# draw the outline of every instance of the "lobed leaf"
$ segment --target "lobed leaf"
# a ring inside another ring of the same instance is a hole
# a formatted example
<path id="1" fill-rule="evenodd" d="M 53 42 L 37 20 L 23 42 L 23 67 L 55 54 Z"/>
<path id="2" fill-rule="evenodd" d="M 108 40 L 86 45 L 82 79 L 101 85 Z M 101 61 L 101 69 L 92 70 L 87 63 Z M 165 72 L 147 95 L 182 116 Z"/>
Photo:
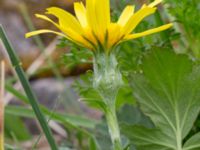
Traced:
<path id="1" fill-rule="evenodd" d="M 156 49 L 144 57 L 142 66 L 143 74 L 136 73 L 138 74 L 131 75 L 130 79 L 131 85 L 134 91 L 134 94 L 142 110 L 146 115 L 150 117 L 157 129 L 146 129 L 143 127 L 132 127 L 134 132 L 131 133 L 135 135 L 133 136 L 128 135 L 124 129 L 125 134 L 133 141 L 139 150 L 145 150 L 146 146 L 149 145 L 148 150 L 154 150 L 158 149 L 169 150 L 182 150 L 183 145 L 183 141 L 191 129 L 195 120 L 200 110 L 200 67 L 194 65 L 187 55 L 177 54 L 167 49 L 159 50 L 161 49 Z M 146 141 L 147 137 L 152 140 Z M 165 145 L 161 145 L 160 143 L 165 143 Z"/>

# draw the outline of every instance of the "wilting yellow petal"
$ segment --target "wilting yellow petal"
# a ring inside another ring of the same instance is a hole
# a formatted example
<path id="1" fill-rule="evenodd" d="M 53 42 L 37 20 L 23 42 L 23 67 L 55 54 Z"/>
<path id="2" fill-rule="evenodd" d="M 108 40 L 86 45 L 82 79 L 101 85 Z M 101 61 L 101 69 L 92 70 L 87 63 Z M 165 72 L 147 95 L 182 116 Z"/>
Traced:
<path id="1" fill-rule="evenodd" d="M 169 24 L 167 24 L 156 28 L 152 29 L 139 33 L 132 34 L 125 37 L 124 40 L 128 40 L 137 38 L 149 35 L 155 33 L 165 30 L 173 26 L 173 24 L 171 23 Z"/>
<path id="2" fill-rule="evenodd" d="M 162 2 L 162 0 L 155 0 L 155 1 L 149 4 L 148 7 L 154 7 Z"/>
<path id="3" fill-rule="evenodd" d="M 122 26 L 124 26 L 128 21 L 130 19 L 134 12 L 135 6 L 131 5 L 130 6 L 126 6 L 123 11 L 118 21 L 118 24 Z"/>
<path id="4" fill-rule="evenodd" d="M 68 38 L 66 35 L 59 32 L 52 31 L 52 30 L 43 29 L 41 30 L 33 31 L 25 34 L 25 37 L 28 38 L 32 36 L 33 36 L 45 33 L 53 33 L 58 35 L 61 36 Z"/>
<path id="5" fill-rule="evenodd" d="M 146 17 L 149 15 L 154 13 L 156 9 L 157 8 L 145 7 L 141 9 L 133 15 L 132 16 L 129 20 L 124 27 L 123 31 L 125 35 L 126 35 L 133 31 L 138 24 Z"/>
<path id="6" fill-rule="evenodd" d="M 86 13 L 86 9 L 82 2 L 75 2 L 74 5 L 74 9 L 76 16 L 78 19 L 82 27 L 85 28 L 88 26 L 87 17 Z"/>
<path id="7" fill-rule="evenodd" d="M 75 31 L 75 32 L 82 33 L 83 31 L 81 26 L 77 19 L 72 15 L 66 11 L 62 9 L 56 7 L 52 7 L 47 9 L 47 14 L 51 14 L 55 16 L 59 19 L 59 25 L 63 28 L 69 28 Z"/>

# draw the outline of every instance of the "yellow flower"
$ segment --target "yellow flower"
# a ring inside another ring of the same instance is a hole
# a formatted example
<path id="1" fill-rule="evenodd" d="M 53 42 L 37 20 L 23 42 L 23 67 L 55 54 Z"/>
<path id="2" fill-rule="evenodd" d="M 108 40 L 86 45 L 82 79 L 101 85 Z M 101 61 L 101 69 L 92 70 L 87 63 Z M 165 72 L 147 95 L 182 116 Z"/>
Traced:
<path id="1" fill-rule="evenodd" d="M 171 27 L 172 25 L 171 23 L 152 29 L 139 33 L 131 33 L 136 27 L 143 19 L 151 14 L 153 14 L 156 10 L 155 6 L 159 4 L 163 0 L 156 0 L 148 5 L 144 4 L 140 10 L 134 13 L 134 6 L 130 5 L 126 6 L 122 13 L 117 22 L 112 22 L 110 18 L 110 0 L 86 0 L 86 6 L 84 6 L 82 2 L 74 2 L 74 9 L 76 17 L 72 15 L 66 11 L 62 9 L 55 7 L 48 8 L 46 14 L 51 14 L 58 18 L 58 23 L 53 21 L 49 18 L 47 16 L 43 15 L 36 14 L 36 17 L 43 19 L 50 22 L 55 25 L 58 29 L 62 31 L 62 33 L 50 30 L 44 29 L 27 33 L 26 36 L 27 38 L 38 34 L 47 33 L 53 33 L 67 38 L 67 39 L 87 48 L 94 50 L 100 47 L 104 49 L 109 51 L 113 47 L 124 41 L 134 39 L 165 30 Z"/>

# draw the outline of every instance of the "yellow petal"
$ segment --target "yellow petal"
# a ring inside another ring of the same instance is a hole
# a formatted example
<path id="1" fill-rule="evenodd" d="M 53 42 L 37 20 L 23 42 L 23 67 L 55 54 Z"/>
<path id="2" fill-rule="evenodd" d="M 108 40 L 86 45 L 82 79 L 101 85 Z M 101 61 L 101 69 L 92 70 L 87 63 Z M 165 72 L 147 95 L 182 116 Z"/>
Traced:
<path id="1" fill-rule="evenodd" d="M 100 24 L 104 30 L 109 26 L 110 22 L 110 0 L 95 0 L 95 5 L 96 15 L 98 16 L 97 18 L 99 24 L 100 22 L 99 26 Z"/>
<path id="2" fill-rule="evenodd" d="M 79 33 L 80 33 L 84 32 L 82 30 L 82 28 L 80 24 L 76 18 L 72 15 L 66 11 L 62 9 L 56 7 L 52 7 L 47 9 L 47 14 L 51 14 L 55 16 L 59 19 L 59 25 L 63 28 L 69 28 Z"/>
<path id="3" fill-rule="evenodd" d="M 97 45 L 98 43 L 95 36 L 94 35 L 91 29 L 89 28 L 85 28 L 84 31 L 84 36 L 83 34 L 84 38 L 86 38 L 89 42 L 90 40 L 90 43 L 94 44 L 92 45 Z"/>
<path id="4" fill-rule="evenodd" d="M 73 31 L 72 29 L 68 28 L 64 28 L 60 26 L 56 23 L 52 21 L 52 20 L 47 17 L 43 15 L 36 14 L 37 17 L 48 21 L 52 23 L 61 30 L 61 31 L 66 34 L 63 34 L 58 32 L 50 31 L 53 33 L 60 33 L 57 35 L 61 35 L 61 34 L 66 37 L 70 40 L 75 42 L 76 40 L 76 43 L 83 43 L 85 42 L 84 39 L 82 39 L 81 35 Z M 43 30 L 39 30 L 41 31 L 38 33 L 42 32 L 47 33 Z"/>
<path id="5" fill-rule="evenodd" d="M 87 14 L 87 18 L 89 25 L 92 30 L 92 31 L 101 43 L 103 44 L 105 40 L 106 32 L 107 28 L 110 23 L 110 4 L 109 0 L 87 0 L 86 3 Z"/>
<path id="6" fill-rule="evenodd" d="M 86 0 L 86 7 L 87 19 L 89 26 L 88 33 L 90 33 L 90 31 L 91 29 L 91 33 L 95 35 L 96 37 L 98 36 L 100 32 L 99 33 L 97 18 L 98 16 L 96 15 L 95 6 L 95 0 Z M 92 35 L 88 34 L 87 36 L 91 36 Z M 94 42 L 97 43 L 97 42 L 98 41 Z M 96 38 L 95 39 L 96 41 Z"/>
<path id="7" fill-rule="evenodd" d="M 87 20 L 89 24 L 89 26 L 95 34 L 96 33 L 98 32 L 97 23 L 97 18 L 95 10 L 95 0 L 86 0 L 86 6 Z"/>
<path id="8" fill-rule="evenodd" d="M 68 28 L 69 29 L 64 29 L 62 30 L 63 32 L 64 33 L 69 37 L 71 41 L 73 41 L 78 44 L 84 46 L 88 48 L 91 48 L 91 45 L 88 41 L 84 39 L 82 35 L 76 32 L 75 32 L 72 30 Z"/>
<path id="9" fill-rule="evenodd" d="M 107 31 L 108 26 L 110 23 L 110 4 L 109 0 L 96 0 L 95 6 L 96 10 L 97 19 L 97 23 L 99 31 L 99 35 L 97 35 L 102 43 L 104 43 L 105 38 L 106 34 L 106 29 Z"/>
<path id="10" fill-rule="evenodd" d="M 52 33 L 56 34 L 60 36 L 61 36 L 69 38 L 67 36 L 59 32 L 52 31 L 52 30 L 43 29 L 41 30 L 33 31 L 25 34 L 25 37 L 28 38 L 32 36 L 33 36 L 45 33 Z"/>
<path id="11" fill-rule="evenodd" d="M 51 33 L 56 34 L 60 36 L 62 36 L 78 44 L 79 45 L 84 46 L 90 49 L 92 49 L 92 46 L 78 34 L 69 29 L 68 28 L 66 32 L 71 36 L 67 36 L 64 34 L 59 32 L 51 31 L 53 30 L 41 29 L 43 30 L 39 30 L 31 32 L 25 34 L 25 37 L 28 38 L 32 36 L 33 36 L 46 33 Z"/>
<path id="12" fill-rule="evenodd" d="M 45 15 L 35 14 L 36 17 L 47 21 L 50 22 L 58 28 L 60 29 L 60 26 L 55 22 L 46 16 Z"/>
<path id="13" fill-rule="evenodd" d="M 162 2 L 162 0 L 155 0 L 155 1 L 149 4 L 148 7 L 154 7 Z"/>
<path id="14" fill-rule="evenodd" d="M 118 24 L 122 26 L 124 26 L 128 21 L 130 19 L 134 12 L 135 6 L 131 5 L 130 6 L 126 6 L 121 15 L 118 21 Z"/>
<path id="15" fill-rule="evenodd" d="M 86 13 L 86 9 L 83 4 L 82 2 L 75 2 L 74 4 L 74 8 L 76 16 L 78 19 L 82 27 L 85 28 L 88 26 L 87 17 Z"/>
<path id="16" fill-rule="evenodd" d="M 167 24 L 156 28 L 152 29 L 139 33 L 132 34 L 125 37 L 124 40 L 128 40 L 137 38 L 149 35 L 155 33 L 160 32 L 169 28 L 173 26 L 173 24 L 171 23 L 169 24 Z"/>
<path id="17" fill-rule="evenodd" d="M 157 8 L 145 7 L 141 9 L 133 15 L 132 16 L 129 20 L 124 27 L 123 31 L 124 33 L 124 35 L 126 35 L 133 31 L 138 24 L 146 17 L 149 15 L 154 13 L 156 9 Z"/>
<path id="18" fill-rule="evenodd" d="M 115 23 L 111 23 L 108 28 L 108 38 L 107 49 L 108 49 L 117 44 L 120 40 L 121 36 L 120 32 L 121 28 L 119 24 Z"/>

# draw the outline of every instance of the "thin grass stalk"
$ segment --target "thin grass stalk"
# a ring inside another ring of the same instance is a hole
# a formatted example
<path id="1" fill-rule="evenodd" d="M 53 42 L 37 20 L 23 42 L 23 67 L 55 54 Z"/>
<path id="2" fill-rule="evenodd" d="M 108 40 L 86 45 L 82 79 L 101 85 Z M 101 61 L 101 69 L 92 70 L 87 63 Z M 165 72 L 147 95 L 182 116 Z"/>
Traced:
<path id="1" fill-rule="evenodd" d="M 52 150 L 56 150 L 58 149 L 54 139 L 51 131 L 49 127 L 48 126 L 47 122 L 39 107 L 39 105 L 36 97 L 32 90 L 30 85 L 25 75 L 24 71 L 21 66 L 21 63 L 10 43 L 2 26 L 0 26 L 0 37 L 5 47 L 10 58 L 12 64 L 15 69 L 16 72 L 20 81 L 27 96 L 34 112 L 37 118 L 45 135 L 50 146 Z"/>
<path id="2" fill-rule="evenodd" d="M 0 150 L 4 150 L 4 97 L 5 81 L 5 65 L 3 60 L 1 63 L 1 69 L 0 74 L 1 72 L 0 87 Z"/>

